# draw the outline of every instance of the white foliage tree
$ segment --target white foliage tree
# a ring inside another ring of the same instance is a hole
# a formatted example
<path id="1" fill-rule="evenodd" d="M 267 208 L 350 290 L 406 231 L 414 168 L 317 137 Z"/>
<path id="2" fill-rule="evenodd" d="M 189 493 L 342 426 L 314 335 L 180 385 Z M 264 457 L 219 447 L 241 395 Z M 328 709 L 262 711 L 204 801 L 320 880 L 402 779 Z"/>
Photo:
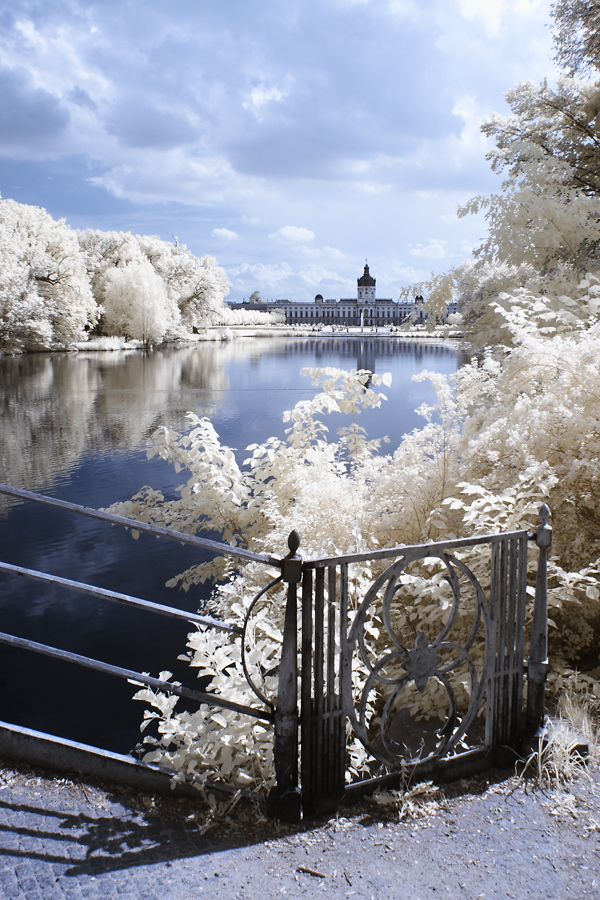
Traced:
<path id="1" fill-rule="evenodd" d="M 99 282 L 98 289 L 104 309 L 102 324 L 103 329 L 107 335 L 121 335 L 128 339 L 138 340 L 148 344 L 158 343 L 163 339 L 170 324 L 167 294 L 163 281 L 156 273 L 148 260 L 141 259 L 128 265 L 109 268 Z"/>
<path id="2" fill-rule="evenodd" d="M 99 312 L 88 281 L 83 255 L 80 251 L 76 236 L 63 220 L 56 222 L 42 209 L 17 203 L 11 200 L 0 200 L 0 264 L 2 275 L 0 282 L 0 346 L 11 351 L 43 349 L 50 347 L 67 347 L 86 338 L 87 331 L 96 322 Z"/>
<path id="3" fill-rule="evenodd" d="M 80 243 L 86 254 L 88 269 L 96 295 L 102 297 L 105 275 L 113 268 L 148 262 L 164 286 L 167 323 L 165 333 L 167 337 L 180 337 L 218 321 L 224 310 L 223 300 L 229 291 L 230 283 L 223 269 L 218 266 L 214 257 L 207 256 L 199 258 L 190 253 L 184 245 L 164 241 L 155 236 L 142 236 L 119 232 L 105 232 L 88 230 L 80 233 Z"/>

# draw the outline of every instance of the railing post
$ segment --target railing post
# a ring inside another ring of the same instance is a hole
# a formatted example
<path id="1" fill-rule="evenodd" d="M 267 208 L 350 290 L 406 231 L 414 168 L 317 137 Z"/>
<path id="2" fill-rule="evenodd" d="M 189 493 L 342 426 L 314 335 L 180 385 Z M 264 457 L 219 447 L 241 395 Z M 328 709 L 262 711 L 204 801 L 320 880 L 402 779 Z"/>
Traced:
<path id="1" fill-rule="evenodd" d="M 298 647 L 297 618 L 297 586 L 302 578 L 302 558 L 296 554 L 300 541 L 298 533 L 293 530 L 288 539 L 289 554 L 282 562 L 282 579 L 288 586 L 278 687 L 277 704 L 275 712 L 274 761 L 276 776 L 276 784 L 268 795 L 268 814 L 286 822 L 300 821 L 301 797 L 298 785 L 298 720 L 297 687 L 297 651 Z"/>
<path id="2" fill-rule="evenodd" d="M 549 507 L 544 503 L 539 510 L 540 525 L 536 529 L 536 543 L 539 549 L 539 554 L 530 642 L 530 650 L 528 664 L 527 710 L 526 717 L 526 732 L 529 737 L 539 734 L 544 724 L 545 688 L 548 668 L 547 649 L 547 631 L 548 627 L 547 604 L 547 553 L 552 543 L 552 529 L 548 524 L 550 513 Z"/>

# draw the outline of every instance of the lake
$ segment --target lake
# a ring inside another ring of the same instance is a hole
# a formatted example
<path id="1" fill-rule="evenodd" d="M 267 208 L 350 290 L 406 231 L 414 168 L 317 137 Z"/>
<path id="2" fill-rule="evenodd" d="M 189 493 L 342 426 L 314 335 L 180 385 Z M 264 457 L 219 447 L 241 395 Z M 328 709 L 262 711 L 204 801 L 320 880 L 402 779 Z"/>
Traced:
<path id="1" fill-rule="evenodd" d="M 426 369 L 450 375 L 458 367 L 459 355 L 453 346 L 367 336 L 342 338 L 246 338 L 151 351 L 44 354 L 0 358 L 0 400 L 2 411 L 0 442 L 0 481 L 90 507 L 102 507 L 130 498 L 144 483 L 171 495 L 184 478 L 161 460 L 146 460 L 146 442 L 159 425 L 185 430 L 187 411 L 210 417 L 219 435 L 243 460 L 245 448 L 272 435 L 284 438 L 283 412 L 316 393 L 309 378 L 298 374 L 303 367 L 367 368 L 378 373 L 392 372 L 392 386 L 383 390 L 389 401 L 360 417 L 371 437 L 391 437 L 383 452 L 395 449 L 403 436 L 424 422 L 414 410 L 436 399 L 429 382 L 412 383 L 411 376 Z M 186 594 L 163 587 L 168 578 L 203 559 L 196 549 L 144 536 L 135 542 L 125 531 L 94 520 L 0 496 L 0 560 L 194 611 L 206 600 L 207 588 L 199 587 Z M 1 630 L 154 675 L 165 669 L 193 687 L 188 667 L 176 658 L 184 649 L 189 625 L 123 608 L 114 604 L 0 573 Z M 0 645 L 0 716 L 2 720 L 121 752 L 130 752 L 138 740 L 143 705 L 132 701 L 133 687 L 116 679 Z M 273 548 L 274 555 L 284 555 L 288 548 Z M 330 416 L 330 431 L 340 425 Z"/>

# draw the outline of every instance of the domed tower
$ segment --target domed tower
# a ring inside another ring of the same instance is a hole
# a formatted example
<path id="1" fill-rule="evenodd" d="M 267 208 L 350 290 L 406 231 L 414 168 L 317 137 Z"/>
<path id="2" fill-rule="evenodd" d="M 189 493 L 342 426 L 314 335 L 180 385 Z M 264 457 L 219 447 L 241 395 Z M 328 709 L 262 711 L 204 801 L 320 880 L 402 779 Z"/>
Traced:
<path id="1" fill-rule="evenodd" d="M 361 277 L 357 279 L 357 295 L 358 301 L 364 301 L 371 302 L 376 300 L 376 279 L 371 276 L 369 272 L 369 268 L 368 264 L 365 264 L 364 269 L 364 273 Z"/>

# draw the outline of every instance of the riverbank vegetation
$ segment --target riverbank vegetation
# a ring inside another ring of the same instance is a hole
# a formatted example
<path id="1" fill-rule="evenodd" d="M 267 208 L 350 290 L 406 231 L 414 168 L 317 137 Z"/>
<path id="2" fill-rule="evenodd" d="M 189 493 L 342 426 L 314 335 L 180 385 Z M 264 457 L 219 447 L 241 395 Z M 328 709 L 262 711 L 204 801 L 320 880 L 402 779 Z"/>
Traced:
<path id="1" fill-rule="evenodd" d="M 549 569 L 551 691 L 575 682 L 592 697 L 600 697 L 597 673 L 600 630 L 600 246 L 600 74 L 598 30 L 590 26 L 587 5 L 561 0 L 553 8 L 558 57 L 570 67 L 556 86 L 521 84 L 508 94 L 512 116 L 491 118 L 482 128 L 496 143 L 489 156 L 493 168 L 507 175 L 498 195 L 474 198 L 461 213 L 484 211 L 490 229 L 472 262 L 420 286 L 433 316 L 443 314 L 449 300 L 455 296 L 474 356 L 451 380 L 429 373 L 438 395 L 437 407 L 421 410 L 425 422 L 388 455 L 356 424 L 359 410 L 382 401 L 368 372 L 311 371 L 322 391 L 287 414 L 289 429 L 286 442 L 272 439 L 248 448 L 248 460 L 240 465 L 231 449 L 222 445 L 210 421 L 193 418 L 190 430 L 180 435 L 161 429 L 151 450 L 188 473 L 177 499 L 168 499 L 148 487 L 116 511 L 187 531 L 207 529 L 231 543 L 283 555 L 289 531 L 299 530 L 305 557 L 524 528 L 534 529 L 541 502 L 552 509 L 555 537 Z M 174 699 L 143 690 L 138 696 L 150 706 L 145 718 L 158 724 L 149 758 L 166 762 L 179 774 L 233 778 L 238 785 L 272 779 L 271 734 L 234 713 L 204 709 L 196 713 L 176 713 Z M 265 585 L 265 570 L 253 564 L 234 574 L 222 560 L 184 572 L 170 583 L 184 587 L 209 577 L 216 579 L 213 603 L 220 615 L 241 622 L 253 594 Z M 236 646 L 216 633 L 197 631 L 189 636 L 189 663 L 232 699 L 247 700 L 248 690 Z M 404 579 L 407 598 L 398 619 L 408 635 L 419 627 L 434 630 L 449 602 L 443 574 L 422 570 Z M 255 627 L 255 657 L 265 691 L 273 691 L 283 603 L 273 595 Z M 355 568 L 350 583 L 350 605 L 356 608 L 377 572 L 369 564 Z M 329 412 L 347 413 L 351 422 L 331 440 L 324 420 Z M 485 584 L 485 562 L 473 550 L 468 562 Z M 364 752 L 354 744 L 350 766 L 357 771 L 364 762 Z M 435 692 L 421 704 L 424 714 L 437 715 Z"/>
<path id="2" fill-rule="evenodd" d="M 110 338 L 150 345 L 166 341 L 183 340 L 210 325 L 272 325 L 272 316 L 264 313 L 233 313 L 223 302 L 230 288 L 229 279 L 212 256 L 197 257 L 176 241 L 172 243 L 156 237 L 92 230 L 74 231 L 63 220 L 55 221 L 45 210 L 0 198 L 0 352 L 13 353 L 54 349 L 73 349 L 78 344 L 100 338 Z"/>

